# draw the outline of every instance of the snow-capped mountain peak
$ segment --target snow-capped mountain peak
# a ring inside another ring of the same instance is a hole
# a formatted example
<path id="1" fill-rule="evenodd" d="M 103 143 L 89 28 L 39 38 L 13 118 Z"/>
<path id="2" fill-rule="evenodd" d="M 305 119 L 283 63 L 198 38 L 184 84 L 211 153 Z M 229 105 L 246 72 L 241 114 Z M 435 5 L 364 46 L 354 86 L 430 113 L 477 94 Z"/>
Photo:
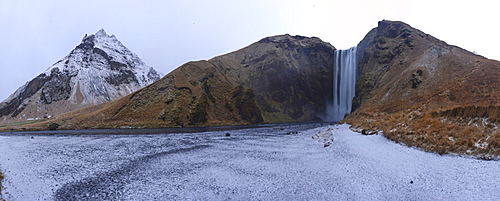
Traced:
<path id="1" fill-rule="evenodd" d="M 107 34 L 103 28 L 102 28 L 94 35 L 99 36 L 107 36 Z"/>
<path id="2" fill-rule="evenodd" d="M 108 35 L 103 28 L 94 34 L 85 35 L 80 43 L 66 56 L 51 66 L 44 72 L 21 87 L 0 105 L 0 122 L 15 120 L 21 120 L 46 117 L 119 98 L 129 94 L 159 79 L 162 75 L 153 68 L 148 66 L 134 53 L 127 48 L 113 35 Z"/>

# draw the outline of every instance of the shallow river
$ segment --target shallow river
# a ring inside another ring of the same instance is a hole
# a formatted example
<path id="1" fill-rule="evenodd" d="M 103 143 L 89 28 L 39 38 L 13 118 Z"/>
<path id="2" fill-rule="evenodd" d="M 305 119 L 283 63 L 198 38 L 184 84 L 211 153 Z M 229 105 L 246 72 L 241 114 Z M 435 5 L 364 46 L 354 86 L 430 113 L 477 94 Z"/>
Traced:
<path id="1" fill-rule="evenodd" d="M 3 186 L 2 197 L 8 200 L 226 200 L 230 199 L 237 200 L 494 200 L 500 197 L 500 161 L 485 161 L 455 156 L 442 156 L 399 145 L 380 136 L 366 136 L 350 131 L 347 125 L 332 126 L 317 124 L 279 125 L 236 129 L 229 127 L 209 131 L 189 130 L 183 133 L 167 133 L 144 131 L 155 134 L 68 135 L 30 134 L 0 134 L 0 167 L 6 176 Z M 311 137 L 319 132 L 324 132 L 331 127 L 334 141 L 327 148 L 317 139 Z"/>

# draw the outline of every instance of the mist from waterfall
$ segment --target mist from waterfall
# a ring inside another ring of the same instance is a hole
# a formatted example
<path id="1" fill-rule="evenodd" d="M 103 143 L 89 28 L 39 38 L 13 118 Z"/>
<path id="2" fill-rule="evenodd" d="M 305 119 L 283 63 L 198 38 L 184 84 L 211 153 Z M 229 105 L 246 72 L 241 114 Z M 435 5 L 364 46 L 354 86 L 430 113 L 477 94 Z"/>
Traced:
<path id="1" fill-rule="evenodd" d="M 355 95 L 355 91 L 356 83 L 358 76 L 357 70 L 356 47 L 351 48 L 346 50 L 336 50 L 334 54 L 333 83 L 333 98 L 332 105 L 329 107 L 327 112 L 329 117 L 327 118 L 331 121 L 340 121 L 351 112 L 352 108 L 352 101 Z"/>

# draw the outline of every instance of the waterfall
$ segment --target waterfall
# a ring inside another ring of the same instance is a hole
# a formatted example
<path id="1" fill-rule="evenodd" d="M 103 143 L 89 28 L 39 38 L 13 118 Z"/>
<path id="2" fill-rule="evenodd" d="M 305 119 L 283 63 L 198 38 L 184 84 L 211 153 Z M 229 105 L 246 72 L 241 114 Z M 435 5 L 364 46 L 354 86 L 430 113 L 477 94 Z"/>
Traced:
<path id="1" fill-rule="evenodd" d="M 331 119 L 334 121 L 339 121 L 343 119 L 346 115 L 350 114 L 352 107 L 352 101 L 355 95 L 355 90 L 356 82 L 358 77 L 357 72 L 356 47 L 353 47 L 347 50 L 336 50 L 334 54 L 333 84 L 333 105 L 330 114 L 332 115 Z"/>

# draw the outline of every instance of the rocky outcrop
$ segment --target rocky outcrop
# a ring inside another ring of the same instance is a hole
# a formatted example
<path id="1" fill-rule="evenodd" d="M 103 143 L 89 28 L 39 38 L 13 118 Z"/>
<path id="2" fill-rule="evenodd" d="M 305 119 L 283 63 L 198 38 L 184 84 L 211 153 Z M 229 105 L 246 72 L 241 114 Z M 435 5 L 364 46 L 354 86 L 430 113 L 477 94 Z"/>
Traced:
<path id="1" fill-rule="evenodd" d="M 0 123 L 46 118 L 69 111 L 113 100 L 129 94 L 159 79 L 161 75 L 152 68 L 147 66 L 133 53 L 121 44 L 116 37 L 107 35 L 102 29 L 96 33 L 83 38 L 81 43 L 72 50 L 68 56 L 57 62 L 44 72 L 22 86 L 8 98 L 0 104 Z"/>
<path id="2" fill-rule="evenodd" d="M 58 116 L 52 121 L 61 124 L 61 128 L 92 128 L 129 127 L 175 127 L 198 126 L 231 125 L 288 122 L 321 121 L 325 114 L 327 98 L 331 100 L 333 55 L 335 48 L 317 38 L 310 38 L 298 36 L 281 35 L 266 38 L 240 50 L 208 60 L 189 62 L 181 66 L 156 82 L 132 94 L 118 100 Z"/>
<path id="3" fill-rule="evenodd" d="M 357 108 L 345 121 L 360 129 L 384 131 L 384 135 L 396 141 L 440 153 L 452 152 L 468 154 L 500 154 L 498 143 L 500 139 L 500 133 L 494 129 L 499 127 L 497 109 L 500 104 L 500 88 L 497 87 L 500 81 L 500 63 L 472 53 L 458 47 L 449 45 L 433 37 L 402 22 L 388 21 L 381 21 L 377 28 L 373 29 L 358 45 L 359 55 L 359 67 L 361 74 L 357 84 L 355 101 Z"/>

